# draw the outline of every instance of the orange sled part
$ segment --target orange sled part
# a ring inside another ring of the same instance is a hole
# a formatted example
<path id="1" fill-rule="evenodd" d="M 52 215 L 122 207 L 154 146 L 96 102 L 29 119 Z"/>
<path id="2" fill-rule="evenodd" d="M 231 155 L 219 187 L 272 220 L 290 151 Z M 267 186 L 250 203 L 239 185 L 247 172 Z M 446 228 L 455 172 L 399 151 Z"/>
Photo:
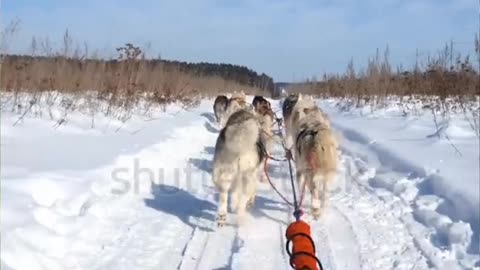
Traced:
<path id="1" fill-rule="evenodd" d="M 315 255 L 315 246 L 311 236 L 310 226 L 303 221 L 299 220 L 290 224 L 287 229 L 286 233 L 287 243 L 286 245 L 287 251 L 290 257 L 290 265 L 296 270 L 323 270 L 319 260 Z M 292 250 L 289 249 L 290 241 L 292 244 Z"/>

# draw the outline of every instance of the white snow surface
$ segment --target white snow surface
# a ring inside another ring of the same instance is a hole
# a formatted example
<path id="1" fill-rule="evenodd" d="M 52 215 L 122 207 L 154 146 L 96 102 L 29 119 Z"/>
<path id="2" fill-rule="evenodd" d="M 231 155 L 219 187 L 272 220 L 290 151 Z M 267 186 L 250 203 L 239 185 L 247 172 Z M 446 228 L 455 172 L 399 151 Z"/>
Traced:
<path id="1" fill-rule="evenodd" d="M 22 117 L 23 112 L 2 105 L 1 125 L 1 269 L 55 270 L 66 269 L 291 269 L 285 249 L 285 229 L 293 219 L 291 207 L 281 200 L 267 182 L 260 183 L 255 204 L 244 227 L 235 226 L 235 214 L 229 214 L 226 227 L 216 228 L 217 193 L 211 181 L 211 166 L 218 129 L 213 116 L 213 100 L 203 100 L 197 107 L 186 110 L 177 105 L 166 106 L 165 111 L 153 108 L 150 115 L 134 111 L 126 122 L 97 114 L 92 128 L 92 115 L 78 111 L 71 112 L 60 126 L 54 126 L 65 111 L 59 106 L 53 108 L 53 115 L 32 110 Z M 329 99 L 317 101 L 331 118 L 334 130 L 340 140 L 338 177 L 333 187 L 328 210 L 321 220 L 312 220 L 308 210 L 310 196 L 306 196 L 304 219 L 310 224 L 318 256 L 325 269 L 480 269 L 479 243 L 479 139 L 460 115 L 453 115 L 440 129 L 436 127 L 429 113 L 405 113 L 394 105 L 374 111 L 364 108 L 345 110 L 342 100 Z M 270 161 L 268 171 L 272 180 L 285 196 L 292 198 L 287 163 Z M 273 156 L 283 156 L 283 150 L 279 145 L 273 152 Z M 273 99 L 272 104 L 280 116 L 280 101 Z"/>

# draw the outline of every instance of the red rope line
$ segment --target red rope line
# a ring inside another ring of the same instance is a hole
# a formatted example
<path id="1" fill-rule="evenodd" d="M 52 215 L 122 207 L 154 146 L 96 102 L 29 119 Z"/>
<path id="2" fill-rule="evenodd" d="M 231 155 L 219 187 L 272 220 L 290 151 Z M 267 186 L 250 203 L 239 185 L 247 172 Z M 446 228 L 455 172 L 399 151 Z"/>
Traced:
<path id="1" fill-rule="evenodd" d="M 276 187 L 271 180 L 268 174 L 268 170 L 267 166 L 269 157 L 268 155 L 265 159 L 264 164 L 264 172 L 268 181 L 274 190 L 288 205 L 293 206 L 293 204 L 286 199 Z"/>

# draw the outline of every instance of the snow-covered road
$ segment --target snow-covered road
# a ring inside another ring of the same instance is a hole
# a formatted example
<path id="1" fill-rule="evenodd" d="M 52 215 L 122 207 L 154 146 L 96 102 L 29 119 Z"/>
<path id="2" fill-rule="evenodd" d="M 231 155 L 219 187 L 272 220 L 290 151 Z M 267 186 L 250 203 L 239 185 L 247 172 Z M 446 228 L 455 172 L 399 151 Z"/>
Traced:
<path id="1" fill-rule="evenodd" d="M 134 117 L 126 123 L 100 118 L 95 129 L 89 128 L 90 120 L 79 113 L 72 113 L 68 125 L 53 130 L 51 120 L 28 117 L 19 125 L 12 127 L 19 115 L 2 112 L 1 269 L 183 269 L 290 269 L 285 248 L 285 228 L 293 220 L 291 208 L 283 202 L 267 183 L 260 183 L 255 204 L 244 227 L 233 226 L 234 216 L 229 214 L 226 227 L 217 228 L 215 222 L 217 199 L 210 177 L 214 146 L 218 131 L 211 112 L 212 100 L 205 100 L 196 108 L 184 111 L 174 106 L 152 118 Z M 400 158 L 399 153 L 374 141 L 369 132 L 351 125 L 349 116 L 338 113 L 330 102 L 319 102 L 332 117 L 334 128 L 341 138 L 340 158 L 341 164 L 328 211 L 322 220 L 314 221 L 307 212 L 304 217 L 311 224 L 318 255 L 325 269 L 480 269 L 478 246 L 472 243 L 478 240 L 478 217 L 463 219 L 444 206 L 444 201 L 452 201 L 444 192 L 423 187 L 434 176 L 420 173 L 418 169 L 424 165 Z M 288 168 L 285 163 L 272 161 L 268 173 L 282 192 L 288 196 L 291 192 L 288 182 Z M 282 149 L 278 146 L 273 155 L 282 155 Z M 478 159 L 478 152 L 474 153 L 466 159 Z M 443 181 L 456 181 L 443 177 Z M 277 111 L 280 104 L 274 101 Z"/>

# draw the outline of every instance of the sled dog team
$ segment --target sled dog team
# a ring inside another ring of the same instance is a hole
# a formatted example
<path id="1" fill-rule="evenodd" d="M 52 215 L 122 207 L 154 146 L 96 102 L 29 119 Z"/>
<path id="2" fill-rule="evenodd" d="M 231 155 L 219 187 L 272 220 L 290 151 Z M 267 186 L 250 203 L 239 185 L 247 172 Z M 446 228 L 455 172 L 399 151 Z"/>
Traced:
<path id="1" fill-rule="evenodd" d="M 276 120 L 270 102 L 261 96 L 255 96 L 251 104 L 247 102 L 245 94 L 241 92 L 232 94 L 231 98 L 221 95 L 215 99 L 213 108 L 216 119 L 221 128 L 215 146 L 212 177 L 219 194 L 217 221 L 218 226 L 225 225 L 227 213 L 228 198 L 231 193 L 231 208 L 237 215 L 239 224 L 243 223 L 246 210 L 252 206 L 255 200 L 258 178 L 261 172 L 262 166 L 275 138 L 272 130 Z M 285 140 L 287 148 L 291 149 L 296 169 L 297 188 L 301 190 L 305 185 L 305 193 L 310 192 L 311 198 L 311 213 L 315 219 L 319 218 L 326 208 L 328 199 L 327 197 L 329 186 L 336 176 L 337 162 L 337 142 L 331 130 L 328 117 L 315 103 L 312 96 L 291 95 L 285 98 L 282 105 L 282 112 L 286 136 Z"/>

